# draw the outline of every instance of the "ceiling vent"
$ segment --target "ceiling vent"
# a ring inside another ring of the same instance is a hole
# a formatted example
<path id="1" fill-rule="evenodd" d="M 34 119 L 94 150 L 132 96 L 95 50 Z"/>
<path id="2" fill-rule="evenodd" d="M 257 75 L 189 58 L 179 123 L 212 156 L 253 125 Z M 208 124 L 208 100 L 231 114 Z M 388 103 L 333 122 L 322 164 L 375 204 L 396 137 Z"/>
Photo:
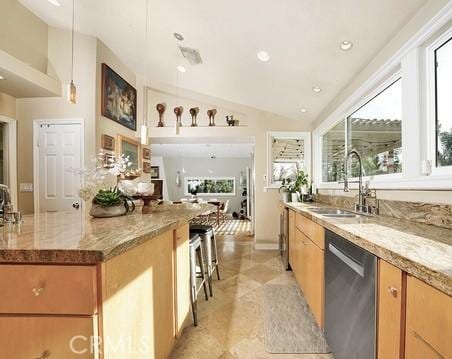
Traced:
<path id="1" fill-rule="evenodd" d="M 203 63 L 202 59 L 198 50 L 192 48 L 179 46 L 179 48 L 182 54 L 188 61 L 191 65 L 198 65 Z"/>

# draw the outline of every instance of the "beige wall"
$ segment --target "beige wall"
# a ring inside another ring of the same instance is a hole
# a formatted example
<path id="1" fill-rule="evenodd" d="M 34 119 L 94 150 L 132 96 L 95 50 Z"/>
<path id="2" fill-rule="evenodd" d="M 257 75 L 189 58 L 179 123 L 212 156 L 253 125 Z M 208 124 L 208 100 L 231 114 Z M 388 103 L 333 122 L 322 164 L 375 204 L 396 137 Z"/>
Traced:
<path id="1" fill-rule="evenodd" d="M 13 97 L 3 93 L 0 93 L 0 115 L 1 115 L 14 119 L 16 118 L 16 99 Z"/>
<path id="2" fill-rule="evenodd" d="M 48 25 L 41 20 L 31 12 L 20 4 L 18 0 L 0 0 L 0 48 L 27 64 L 44 73 L 47 73 L 47 56 L 48 34 Z"/>
<path id="3" fill-rule="evenodd" d="M 222 126 L 226 125 L 225 115 L 231 114 L 245 127 L 222 127 L 218 126 L 214 128 L 204 127 L 190 128 L 182 127 L 179 137 L 201 137 L 205 138 L 214 137 L 225 137 L 230 138 L 232 144 L 239 137 L 253 138 L 255 142 L 255 170 L 256 180 L 255 199 L 256 243 L 262 246 L 272 245 L 276 246 L 278 242 L 279 224 L 279 211 L 278 206 L 280 195 L 276 189 L 266 189 L 264 178 L 267 172 L 267 159 L 266 144 L 267 131 L 298 131 L 311 130 L 308 125 L 300 121 L 286 119 L 276 115 L 208 96 L 188 91 L 181 90 L 179 100 L 174 94 L 174 88 L 166 88 L 165 92 L 154 90 L 150 94 L 151 130 L 151 140 L 160 137 L 176 137 L 174 125 L 175 119 L 173 109 L 178 104 L 184 106 L 183 125 L 188 126 L 191 121 L 189 112 L 190 107 L 200 107 L 200 112 L 197 122 L 205 127 L 208 122 L 206 111 L 211 108 L 217 108 L 218 112 L 215 123 Z M 167 107 L 165 115 L 167 125 L 174 127 L 156 128 L 158 115 L 155 109 L 156 103 L 166 103 Z"/>
<path id="4" fill-rule="evenodd" d="M 61 80 L 63 88 L 63 96 L 58 98 L 41 98 L 17 99 L 18 141 L 18 183 L 33 183 L 33 120 L 40 119 L 56 119 L 83 118 L 85 127 L 85 164 L 89 165 L 92 157 L 95 152 L 95 124 L 96 66 L 96 51 L 97 39 L 76 33 L 75 50 L 75 68 L 74 81 L 77 87 L 77 104 L 69 104 L 66 100 L 66 86 L 70 81 L 70 48 L 71 44 L 69 31 L 55 28 L 49 28 L 49 35 L 48 52 L 49 62 L 57 75 Z M 19 193 L 19 209 L 25 213 L 33 213 L 33 193 Z"/>

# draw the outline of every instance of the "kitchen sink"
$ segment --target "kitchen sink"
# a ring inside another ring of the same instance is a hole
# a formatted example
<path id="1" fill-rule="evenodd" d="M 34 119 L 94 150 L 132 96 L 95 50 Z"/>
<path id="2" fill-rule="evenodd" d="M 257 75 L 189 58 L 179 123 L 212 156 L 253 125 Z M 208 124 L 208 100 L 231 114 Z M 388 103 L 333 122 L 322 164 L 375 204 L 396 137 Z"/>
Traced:
<path id="1" fill-rule="evenodd" d="M 315 208 L 308 208 L 308 210 L 312 212 L 326 217 L 339 218 L 348 218 L 357 217 L 360 215 L 349 211 L 339 209 L 331 208 L 313 207 Z"/>

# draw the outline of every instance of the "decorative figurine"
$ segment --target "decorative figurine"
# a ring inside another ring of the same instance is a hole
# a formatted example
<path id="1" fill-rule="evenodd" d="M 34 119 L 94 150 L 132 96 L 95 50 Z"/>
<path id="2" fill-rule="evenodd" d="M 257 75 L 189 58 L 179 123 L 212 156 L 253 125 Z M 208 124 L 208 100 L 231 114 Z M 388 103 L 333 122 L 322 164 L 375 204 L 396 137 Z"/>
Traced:
<path id="1" fill-rule="evenodd" d="M 163 115 L 166 109 L 166 105 L 164 103 L 160 103 L 156 105 L 156 108 L 159 114 L 159 121 L 157 127 L 163 127 L 165 126 L 163 120 Z"/>
<path id="2" fill-rule="evenodd" d="M 181 119 L 182 114 L 184 109 L 183 108 L 182 106 L 179 106 L 174 108 L 174 112 L 176 115 L 176 127 L 180 127 L 182 126 Z"/>
<path id="3" fill-rule="evenodd" d="M 197 116 L 199 112 L 199 107 L 193 107 L 195 108 L 190 108 L 190 110 L 189 111 L 192 118 L 191 128 L 192 127 L 196 127 L 198 126 L 197 121 Z"/>
<path id="4" fill-rule="evenodd" d="M 217 112 L 217 110 L 216 109 L 212 109 L 207 111 L 207 114 L 209 118 L 209 126 L 215 126 L 215 122 L 214 119 Z"/>

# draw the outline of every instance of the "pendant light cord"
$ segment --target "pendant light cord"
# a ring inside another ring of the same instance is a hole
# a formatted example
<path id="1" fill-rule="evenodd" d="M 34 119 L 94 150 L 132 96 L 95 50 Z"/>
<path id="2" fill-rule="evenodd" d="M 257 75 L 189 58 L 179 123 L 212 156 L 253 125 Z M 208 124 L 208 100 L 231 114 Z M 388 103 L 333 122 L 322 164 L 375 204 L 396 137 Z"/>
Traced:
<path id="1" fill-rule="evenodd" d="M 74 76 L 74 35 L 75 17 L 75 0 L 73 0 L 72 19 L 72 24 L 71 43 L 72 41 L 71 50 L 72 54 L 71 63 L 71 83 L 73 82 Z"/>
<path id="2" fill-rule="evenodd" d="M 146 9 L 145 18 L 145 48 L 144 65 L 145 81 L 144 79 L 145 84 L 144 89 L 144 117 L 143 122 L 146 127 L 148 124 L 148 65 L 147 61 L 148 55 L 148 10 L 149 2 L 150 1 L 146 0 L 146 4 L 145 9 Z"/>

